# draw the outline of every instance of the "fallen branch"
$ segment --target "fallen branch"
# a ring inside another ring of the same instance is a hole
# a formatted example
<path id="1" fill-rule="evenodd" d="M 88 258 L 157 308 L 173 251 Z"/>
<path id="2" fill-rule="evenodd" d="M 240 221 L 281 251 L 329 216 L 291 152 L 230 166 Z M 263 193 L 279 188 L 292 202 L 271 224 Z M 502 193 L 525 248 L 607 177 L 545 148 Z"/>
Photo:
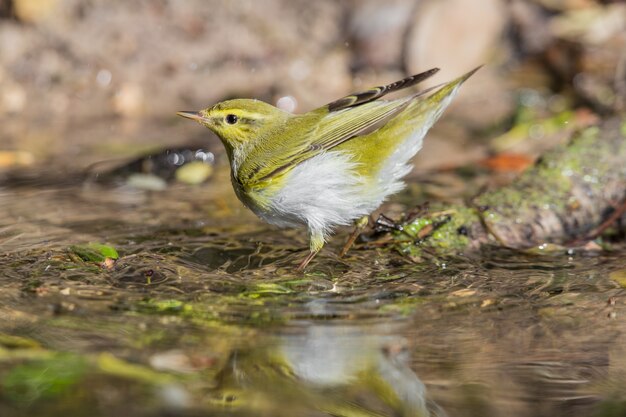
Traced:
<path id="1" fill-rule="evenodd" d="M 626 194 L 626 123 L 614 118 L 598 126 L 590 127 L 576 133 L 568 145 L 559 147 L 545 154 L 536 164 L 508 186 L 481 194 L 465 205 L 440 205 L 431 207 L 431 213 L 403 222 L 394 233 L 396 244 L 407 254 L 418 256 L 423 252 L 450 255 L 477 249 L 486 244 L 519 249 L 525 249 L 548 243 L 563 245 L 595 238 L 613 224 L 618 224 L 624 217 Z"/>

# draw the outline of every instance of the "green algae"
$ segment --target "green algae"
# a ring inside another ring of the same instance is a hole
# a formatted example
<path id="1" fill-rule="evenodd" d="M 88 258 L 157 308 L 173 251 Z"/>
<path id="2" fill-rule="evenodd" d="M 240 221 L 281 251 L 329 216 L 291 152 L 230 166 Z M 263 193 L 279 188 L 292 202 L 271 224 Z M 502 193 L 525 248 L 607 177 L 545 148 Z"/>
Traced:
<path id="1" fill-rule="evenodd" d="M 111 246 L 94 242 L 84 245 L 73 245 L 69 247 L 69 252 L 77 256 L 82 260 L 86 262 L 100 263 L 104 262 L 107 258 L 114 259 L 114 260 L 119 258 L 119 254 L 115 248 Z"/>
<path id="2" fill-rule="evenodd" d="M 1 380 L 2 391 L 8 398 L 19 403 L 30 403 L 41 399 L 57 397 L 68 392 L 71 388 L 79 383 L 86 370 L 86 363 L 84 359 L 76 355 L 58 354 L 49 359 L 33 361 L 15 366 Z"/>
<path id="3" fill-rule="evenodd" d="M 139 312 L 151 314 L 184 314 L 189 313 L 194 309 L 191 305 L 183 301 L 174 299 L 156 300 L 158 299 L 150 299 L 144 300 L 136 304 L 136 308 Z"/>
<path id="4" fill-rule="evenodd" d="M 626 288 L 626 270 L 619 270 L 613 272 L 609 275 L 611 279 L 617 283 L 621 288 Z"/>
<path id="5" fill-rule="evenodd" d="M 591 415 L 594 417 L 620 417 L 626 415 L 626 399 L 617 397 L 615 398 L 610 398 L 603 401 L 599 404 L 596 411 Z"/>
<path id="6" fill-rule="evenodd" d="M 402 226 L 402 230 L 394 234 L 399 250 L 403 254 L 415 257 L 421 257 L 424 253 L 424 249 L 451 253 L 462 250 L 467 247 L 470 241 L 466 231 L 480 220 L 475 209 L 461 206 L 446 207 L 444 214 L 427 215 L 417 218 Z M 420 234 L 426 227 L 437 225 L 425 238 L 419 239 Z M 432 207 L 434 211 L 444 207 Z"/>
<path id="7" fill-rule="evenodd" d="M 120 359 L 109 353 L 101 353 L 95 360 L 98 370 L 104 374 L 151 385 L 158 385 L 174 381 L 174 377 L 165 373 L 155 371 L 145 366 L 137 364 L 132 364 L 126 361 Z"/>
<path id="8" fill-rule="evenodd" d="M 416 309 L 422 304 L 426 302 L 424 298 L 417 296 L 405 296 L 394 301 L 381 307 L 380 311 L 384 313 L 393 313 L 402 316 L 408 317 L 415 313 Z"/>
<path id="9" fill-rule="evenodd" d="M 9 349 L 31 349 L 40 348 L 41 346 L 38 341 L 26 337 L 8 334 L 0 332 L 0 346 Z"/>
<path id="10" fill-rule="evenodd" d="M 268 282 L 270 283 L 261 283 L 255 284 L 252 288 L 248 289 L 240 295 L 242 298 L 246 298 L 255 299 L 263 297 L 270 297 L 276 295 L 292 294 L 294 291 L 286 286 L 276 283 Z"/>

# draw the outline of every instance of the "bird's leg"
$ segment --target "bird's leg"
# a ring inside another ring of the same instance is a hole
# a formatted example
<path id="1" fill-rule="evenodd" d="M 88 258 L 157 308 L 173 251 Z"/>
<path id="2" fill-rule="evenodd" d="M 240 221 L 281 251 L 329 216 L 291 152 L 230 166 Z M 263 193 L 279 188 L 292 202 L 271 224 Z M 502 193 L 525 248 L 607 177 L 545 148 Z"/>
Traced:
<path id="1" fill-rule="evenodd" d="M 325 241 L 323 233 L 316 231 L 310 231 L 310 252 L 299 264 L 296 269 L 297 272 L 302 272 L 319 251 L 321 250 L 324 245 Z"/>
<path id="2" fill-rule="evenodd" d="M 297 273 L 298 272 L 302 272 L 310 262 L 315 256 L 318 253 L 316 252 L 311 251 L 299 264 L 296 268 Z"/>
<path id="3" fill-rule="evenodd" d="M 354 229 L 339 254 L 340 258 L 345 256 L 354 243 L 357 238 L 363 230 L 368 224 L 369 220 L 369 216 L 364 216 L 354 222 Z"/>

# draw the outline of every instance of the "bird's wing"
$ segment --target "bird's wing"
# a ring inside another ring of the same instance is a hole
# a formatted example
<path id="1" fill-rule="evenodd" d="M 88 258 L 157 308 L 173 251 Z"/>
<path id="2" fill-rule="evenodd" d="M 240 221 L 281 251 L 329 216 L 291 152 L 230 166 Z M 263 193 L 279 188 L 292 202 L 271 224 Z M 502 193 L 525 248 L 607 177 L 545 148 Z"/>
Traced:
<path id="1" fill-rule="evenodd" d="M 274 169 L 268 169 L 267 165 L 257 170 L 248 181 L 252 183 L 262 182 L 288 170 L 296 165 L 338 145 L 364 132 L 372 129 L 402 111 L 415 97 L 430 91 L 430 89 L 417 94 L 400 99 L 387 101 L 378 99 L 391 92 L 400 90 L 414 85 L 436 73 L 439 68 L 435 68 L 428 71 L 397 81 L 393 83 L 350 95 L 335 101 L 311 112 L 310 115 L 321 115 L 316 118 L 315 127 L 304 135 L 294 138 L 300 143 L 294 143 L 289 147 L 295 151 L 287 154 L 282 153 L 280 158 L 271 158 Z"/>
<path id="2" fill-rule="evenodd" d="M 240 179 L 249 184 L 261 183 L 289 170 L 299 164 L 356 136 L 365 131 L 383 123 L 408 105 L 410 98 L 405 98 L 400 100 L 388 101 L 375 101 L 353 108 L 349 108 L 323 116 L 315 118 L 315 126 L 307 132 L 287 132 L 285 140 L 273 149 L 264 149 L 263 159 L 268 163 L 258 166 L 253 172 Z M 287 148 L 291 152 L 284 152 Z"/>
<path id="3" fill-rule="evenodd" d="M 385 101 L 379 99 L 392 92 L 397 91 L 413 86 L 438 72 L 438 67 L 429 70 L 403 79 L 387 85 L 372 88 L 368 90 L 352 94 L 328 104 L 312 112 L 325 113 L 324 117 L 320 119 L 315 128 L 309 136 L 310 146 L 313 150 L 328 150 L 368 130 L 393 116 L 403 110 L 409 102 L 418 96 L 431 90 L 426 90 L 414 95 L 397 100 Z"/>

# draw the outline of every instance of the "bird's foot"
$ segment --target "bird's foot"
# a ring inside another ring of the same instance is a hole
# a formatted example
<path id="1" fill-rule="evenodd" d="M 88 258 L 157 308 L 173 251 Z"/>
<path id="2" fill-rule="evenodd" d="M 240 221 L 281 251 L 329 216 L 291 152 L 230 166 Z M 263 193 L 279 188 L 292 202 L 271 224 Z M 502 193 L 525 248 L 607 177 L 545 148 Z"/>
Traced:
<path id="1" fill-rule="evenodd" d="M 343 247 L 340 252 L 339 255 L 340 258 L 344 257 L 347 253 L 363 230 L 367 226 L 369 222 L 369 216 L 365 216 L 355 221 L 355 226 L 353 231 L 350 235 L 348 239 Z"/>
<path id="2" fill-rule="evenodd" d="M 318 252 L 314 251 L 311 251 L 299 264 L 296 268 L 296 272 L 302 272 L 308 265 Z"/>

